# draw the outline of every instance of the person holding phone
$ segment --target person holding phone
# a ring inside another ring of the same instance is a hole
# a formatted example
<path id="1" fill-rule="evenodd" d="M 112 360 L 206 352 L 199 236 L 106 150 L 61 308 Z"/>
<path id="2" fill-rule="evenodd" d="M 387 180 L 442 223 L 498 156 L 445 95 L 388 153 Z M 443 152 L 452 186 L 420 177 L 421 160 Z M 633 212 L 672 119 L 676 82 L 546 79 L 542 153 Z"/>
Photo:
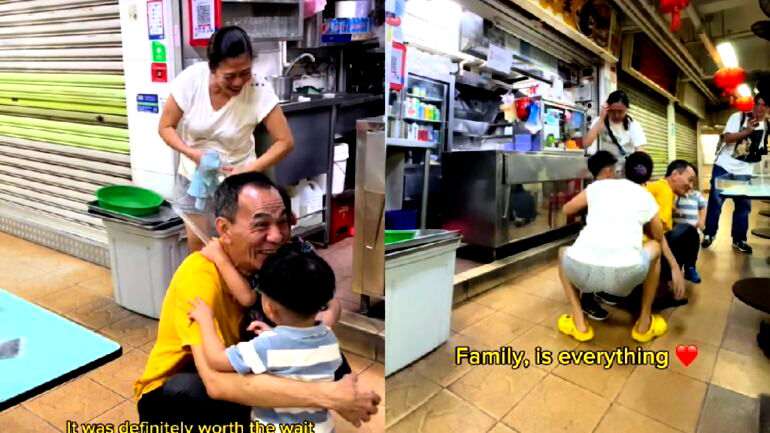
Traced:
<path id="1" fill-rule="evenodd" d="M 762 156 L 767 154 L 768 131 L 770 131 L 770 124 L 766 118 L 770 110 L 765 93 L 758 93 L 754 99 L 754 108 L 748 113 L 737 112 L 731 115 L 726 125 L 716 152 L 716 159 L 711 178 L 711 191 L 708 202 L 706 222 L 702 247 L 707 248 L 712 244 L 717 234 L 719 221 L 724 200 L 720 195 L 716 183 L 718 178 L 736 180 L 749 179 L 753 173 L 755 164 L 761 161 Z M 751 254 L 753 250 L 747 242 L 748 220 L 751 209 L 751 200 L 740 198 L 733 198 L 734 204 L 732 223 L 732 246 L 743 253 Z"/>

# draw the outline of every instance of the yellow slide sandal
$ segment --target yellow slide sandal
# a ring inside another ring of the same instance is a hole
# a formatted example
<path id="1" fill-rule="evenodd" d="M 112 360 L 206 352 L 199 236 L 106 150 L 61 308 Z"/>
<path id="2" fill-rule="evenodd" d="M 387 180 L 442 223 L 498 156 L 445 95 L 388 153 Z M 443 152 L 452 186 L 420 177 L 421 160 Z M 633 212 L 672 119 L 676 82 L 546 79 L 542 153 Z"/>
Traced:
<path id="1" fill-rule="evenodd" d="M 654 338 L 664 335 L 667 331 L 668 328 L 665 319 L 661 316 L 656 314 L 652 314 L 650 327 L 646 333 L 642 334 L 637 331 L 638 321 L 637 321 L 632 330 L 632 338 L 638 342 L 643 343 L 649 342 Z"/>
<path id="2" fill-rule="evenodd" d="M 567 314 L 560 316 L 558 323 L 558 327 L 559 331 L 571 337 L 580 342 L 587 342 L 594 338 L 594 332 L 591 326 L 587 322 L 586 325 L 588 329 L 586 332 L 581 332 L 577 329 L 572 316 Z"/>

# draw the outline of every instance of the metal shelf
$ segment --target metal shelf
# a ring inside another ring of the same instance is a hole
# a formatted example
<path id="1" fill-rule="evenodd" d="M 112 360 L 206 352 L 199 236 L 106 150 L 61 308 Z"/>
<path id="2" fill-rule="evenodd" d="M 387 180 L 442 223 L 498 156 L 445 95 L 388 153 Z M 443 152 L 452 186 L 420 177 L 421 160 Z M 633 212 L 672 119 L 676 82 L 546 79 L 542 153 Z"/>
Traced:
<path id="1" fill-rule="evenodd" d="M 434 142 L 423 142 L 414 140 L 391 138 L 387 138 L 386 143 L 389 146 L 410 148 L 414 148 L 433 149 L 438 145 Z"/>
<path id="2" fill-rule="evenodd" d="M 301 227 L 299 226 L 292 229 L 292 237 L 306 237 L 323 231 L 326 227 L 326 223 L 320 223 L 315 225 L 306 227 Z"/>
<path id="3" fill-rule="evenodd" d="M 419 96 L 412 94 L 407 93 L 406 96 L 409 97 L 418 99 L 429 102 L 439 103 L 443 103 L 445 102 L 443 99 L 437 98 Z"/>
<path id="4" fill-rule="evenodd" d="M 389 118 L 391 118 L 404 121 L 414 121 L 419 122 L 432 123 L 443 124 L 444 122 L 440 120 L 432 120 L 409 117 L 398 118 L 397 116 L 393 115 L 388 115 Z"/>

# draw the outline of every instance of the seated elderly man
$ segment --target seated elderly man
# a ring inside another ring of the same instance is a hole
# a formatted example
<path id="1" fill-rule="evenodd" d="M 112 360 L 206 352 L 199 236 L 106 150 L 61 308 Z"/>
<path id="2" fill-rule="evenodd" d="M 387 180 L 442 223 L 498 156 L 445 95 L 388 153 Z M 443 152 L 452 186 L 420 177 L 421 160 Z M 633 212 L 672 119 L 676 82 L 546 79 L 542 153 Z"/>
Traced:
<path id="1" fill-rule="evenodd" d="M 156 342 L 142 377 L 134 384 L 140 420 L 155 424 L 163 422 L 202 425 L 225 425 L 233 422 L 246 425 L 249 421 L 250 406 L 274 408 L 322 408 L 336 411 L 356 425 L 369 420 L 370 415 L 377 412 L 380 397 L 357 382 L 357 378 L 350 374 L 335 382 L 309 383 L 264 374 L 241 376 L 237 374 L 216 372 L 207 365 L 202 349 L 200 326 L 188 317 L 190 302 L 200 297 L 214 312 L 217 332 L 228 347 L 241 341 L 245 311 L 225 284 L 220 270 L 199 251 L 189 256 L 178 268 L 164 298 Z M 218 188 L 216 194 L 216 224 L 223 250 L 237 270 L 244 276 L 251 276 L 259 270 L 266 257 L 290 240 L 290 227 L 293 220 L 287 195 L 280 190 L 264 174 L 249 172 L 228 177 Z M 339 314 L 339 303 L 334 299 L 323 314 L 333 316 L 320 318 L 327 324 L 335 322 Z"/>
<path id="2" fill-rule="evenodd" d="M 686 304 L 688 302 L 685 291 L 683 268 L 695 266 L 699 250 L 700 236 L 696 228 L 688 224 L 674 226 L 674 213 L 677 197 L 686 197 L 692 190 L 697 173 L 695 167 L 686 160 L 675 160 L 668 165 L 665 177 L 647 184 L 648 191 L 652 194 L 659 207 L 659 215 L 665 234 L 665 241 L 662 248 L 665 259 L 661 261 L 660 280 L 664 283 L 662 296 L 657 298 L 653 306 L 654 311 Z"/>

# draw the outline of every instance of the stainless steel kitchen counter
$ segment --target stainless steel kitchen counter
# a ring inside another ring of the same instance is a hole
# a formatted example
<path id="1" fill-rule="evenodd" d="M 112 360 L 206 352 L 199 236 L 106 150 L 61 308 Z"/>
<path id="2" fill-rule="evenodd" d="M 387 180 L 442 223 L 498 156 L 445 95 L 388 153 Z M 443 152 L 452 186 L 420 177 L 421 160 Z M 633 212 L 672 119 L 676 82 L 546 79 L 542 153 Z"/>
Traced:
<path id="1" fill-rule="evenodd" d="M 442 204 L 444 220 L 443 228 L 461 231 L 465 243 L 496 250 L 514 242 L 556 230 L 573 223 L 572 219 L 565 216 L 561 210 L 563 203 L 582 188 L 583 179 L 589 178 L 585 155 L 568 152 L 562 154 L 546 153 L 525 153 L 494 150 L 449 152 L 442 155 L 442 187 L 444 200 Z"/>
<path id="2" fill-rule="evenodd" d="M 346 107 L 380 100 L 384 100 L 384 95 L 356 94 L 337 94 L 332 98 L 324 98 L 319 95 L 312 95 L 310 101 L 305 101 L 301 102 L 294 100 L 280 104 L 284 112 L 288 113 L 319 108 L 335 106 Z"/>

